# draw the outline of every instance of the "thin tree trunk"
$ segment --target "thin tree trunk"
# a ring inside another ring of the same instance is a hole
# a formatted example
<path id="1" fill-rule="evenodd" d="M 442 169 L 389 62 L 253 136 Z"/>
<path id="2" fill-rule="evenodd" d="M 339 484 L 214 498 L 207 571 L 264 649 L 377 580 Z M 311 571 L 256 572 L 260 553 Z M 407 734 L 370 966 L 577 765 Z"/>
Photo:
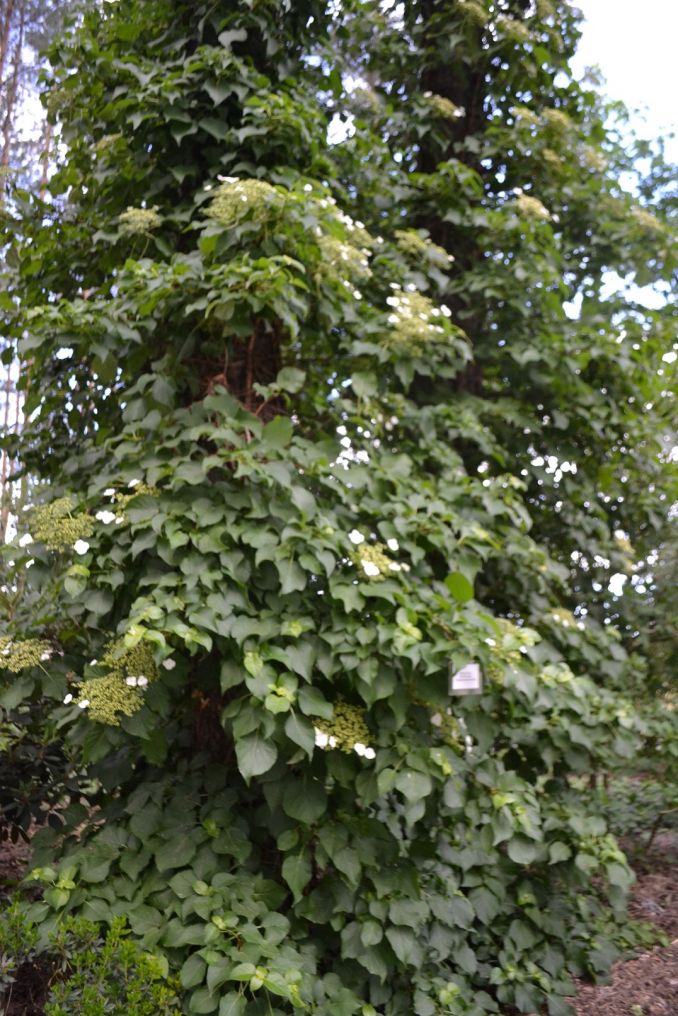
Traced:
<path id="1" fill-rule="evenodd" d="M 12 20 L 15 7 L 16 0 L 7 0 L 6 4 L 3 3 L 3 8 L 0 14 L 1 18 L 0 23 L 0 83 L 3 79 L 5 66 L 11 31 Z"/>
<path id="2" fill-rule="evenodd" d="M 26 0 L 20 0 L 20 14 L 18 32 L 15 42 L 11 78 L 8 85 L 2 130 L 3 146 L 0 156 L 0 168 L 9 166 L 14 118 L 19 89 L 20 74 L 22 66 L 22 56 L 26 16 Z"/>

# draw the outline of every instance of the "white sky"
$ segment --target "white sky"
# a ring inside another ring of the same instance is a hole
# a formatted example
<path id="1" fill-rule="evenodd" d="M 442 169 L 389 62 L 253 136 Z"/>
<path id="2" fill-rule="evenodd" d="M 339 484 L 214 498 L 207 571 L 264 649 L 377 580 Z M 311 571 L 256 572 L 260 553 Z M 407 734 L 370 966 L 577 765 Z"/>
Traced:
<path id="1" fill-rule="evenodd" d="M 676 54 L 676 44 L 678 36 L 678 0 L 573 0 L 573 5 L 581 9 L 586 19 L 575 68 L 579 73 L 587 66 L 598 65 L 606 80 L 606 93 L 613 99 L 620 99 L 630 108 L 645 108 L 638 127 L 640 133 L 648 137 L 657 137 L 678 130 L 678 60 Z M 678 139 L 673 139 L 666 151 L 672 160 L 678 162 Z"/>

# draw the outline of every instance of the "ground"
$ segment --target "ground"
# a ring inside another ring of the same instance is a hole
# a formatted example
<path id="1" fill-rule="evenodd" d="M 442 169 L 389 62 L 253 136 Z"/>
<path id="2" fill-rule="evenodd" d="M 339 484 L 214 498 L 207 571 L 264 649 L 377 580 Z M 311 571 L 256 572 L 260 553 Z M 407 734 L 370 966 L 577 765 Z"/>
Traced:
<path id="1" fill-rule="evenodd" d="M 678 1016 L 678 832 L 667 832 L 657 836 L 650 852 L 642 851 L 642 844 L 626 844 L 632 857 L 637 876 L 630 909 L 633 917 L 654 923 L 666 935 L 670 945 L 659 946 L 632 959 L 619 962 L 614 968 L 608 985 L 580 985 L 574 1004 L 577 1016 Z M 20 876 L 28 855 L 26 844 L 0 843 L 0 897 L 10 893 Z M 39 986 L 26 983 L 19 986 L 5 1016 L 40 1016 L 41 1008 L 37 1002 L 34 989 Z"/>

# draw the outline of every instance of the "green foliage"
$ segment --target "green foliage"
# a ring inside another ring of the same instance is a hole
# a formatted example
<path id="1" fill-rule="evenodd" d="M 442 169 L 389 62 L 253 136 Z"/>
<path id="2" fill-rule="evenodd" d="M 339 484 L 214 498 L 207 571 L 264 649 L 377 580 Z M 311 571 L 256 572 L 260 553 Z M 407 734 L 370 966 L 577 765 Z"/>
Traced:
<path id="1" fill-rule="evenodd" d="M 47 955 L 38 951 L 38 931 L 16 902 L 0 914 L 0 1001 L 4 1004 L 11 1002 L 13 985 L 20 982 L 39 991 L 41 986 L 45 988 L 44 1016 L 167 1016 L 180 1012 L 177 985 L 167 979 L 167 962 L 162 956 L 143 952 L 129 939 L 124 917 L 114 918 L 106 935 L 101 935 L 97 925 L 82 919 L 67 919 L 51 937 Z"/>
<path id="2" fill-rule="evenodd" d="M 45 102 L 61 129 L 65 153 L 45 197 L 14 191 L 12 258 L 1 310 L 27 366 L 23 464 L 44 481 L 44 503 L 20 521 L 24 535 L 5 551 L 9 587 L 21 592 L 7 613 L 6 639 L 49 641 L 51 659 L 3 681 L 16 709 L 44 710 L 43 732 L 65 739 L 80 782 L 34 841 L 33 884 L 43 895 L 25 907 L 45 950 L 73 916 L 114 928 L 109 944 L 87 947 L 62 1007 L 94 985 L 96 950 L 128 956 L 117 920 L 128 917 L 134 941 L 180 977 L 186 1012 L 237 1016 L 284 1013 L 484 1016 L 506 1006 L 564 1016 L 574 974 L 602 975 L 629 938 L 621 923 L 632 875 L 616 842 L 573 784 L 572 775 L 621 764 L 659 730 L 634 708 L 635 667 L 596 592 L 597 561 L 626 562 L 617 529 L 644 555 L 662 529 L 668 486 L 658 454 L 669 404 L 658 369 L 666 341 L 658 316 L 601 294 L 604 270 L 641 271 L 651 248 L 656 279 L 671 269 L 667 225 L 651 223 L 615 180 L 624 158 L 601 124 L 604 112 L 594 94 L 573 82 L 556 87 L 577 33 L 572 11 L 497 19 L 485 3 L 406 4 L 403 25 L 373 2 L 347 5 L 328 52 L 325 4 L 136 2 L 90 11 L 56 47 Z M 329 112 L 341 99 L 341 65 L 371 72 L 376 99 L 361 103 L 353 136 L 332 149 L 325 140 Z M 449 675 L 474 660 L 485 673 L 482 695 L 450 698 Z M 540 96 L 537 109 L 512 113 L 527 93 Z M 583 305 L 576 321 L 561 306 L 578 296 Z"/>

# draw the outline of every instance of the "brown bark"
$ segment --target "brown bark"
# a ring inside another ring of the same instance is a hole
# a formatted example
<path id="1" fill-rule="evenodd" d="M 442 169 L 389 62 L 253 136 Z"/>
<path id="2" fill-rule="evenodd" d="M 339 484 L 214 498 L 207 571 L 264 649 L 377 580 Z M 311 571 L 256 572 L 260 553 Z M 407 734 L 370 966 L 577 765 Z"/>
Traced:
<path id="1" fill-rule="evenodd" d="M 256 392 L 255 385 L 269 385 L 274 381 L 281 367 L 280 336 L 279 327 L 263 321 L 256 321 L 251 336 L 246 339 L 232 339 L 230 345 L 230 352 L 225 358 L 222 371 L 211 373 L 206 379 L 206 389 L 209 393 L 219 386 L 226 388 L 248 410 L 263 419 L 268 420 L 284 411 L 282 401 L 278 398 L 266 400 Z"/>
<path id="2" fill-rule="evenodd" d="M 16 4 L 16 0 L 6 0 L 0 9 L 0 83 L 4 78 L 4 72 L 11 31 L 12 20 L 14 11 Z"/>
<path id="3" fill-rule="evenodd" d="M 0 155 L 0 166 L 6 168 L 9 164 L 14 116 L 19 87 L 20 74 L 22 66 L 22 53 L 26 20 L 26 5 L 25 0 L 20 0 L 18 29 L 15 41 L 13 56 L 11 77 L 8 84 L 2 129 L 3 146 Z"/>

